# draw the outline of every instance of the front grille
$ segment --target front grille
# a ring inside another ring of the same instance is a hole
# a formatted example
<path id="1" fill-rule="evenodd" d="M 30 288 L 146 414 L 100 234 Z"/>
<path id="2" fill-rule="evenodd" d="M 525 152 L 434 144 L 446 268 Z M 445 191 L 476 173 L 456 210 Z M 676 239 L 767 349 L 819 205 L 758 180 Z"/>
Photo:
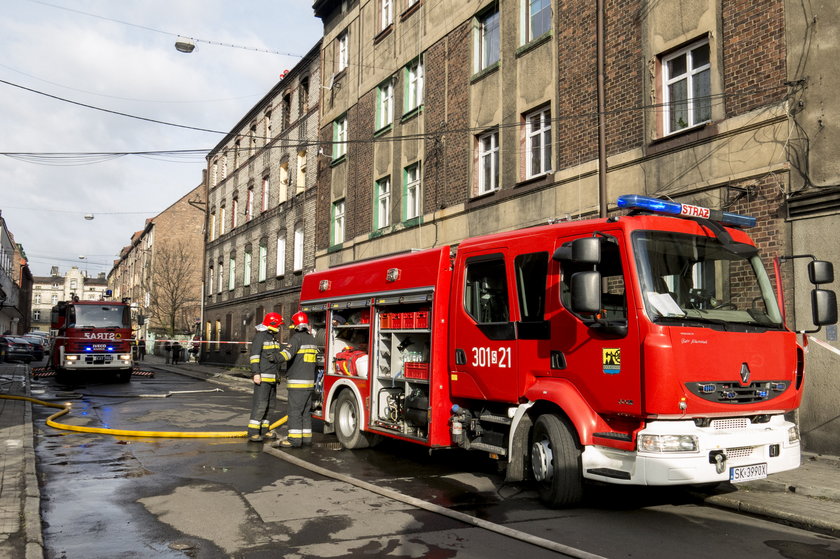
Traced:
<path id="1" fill-rule="evenodd" d="M 741 418 L 735 418 L 717 419 L 711 421 L 711 427 L 715 430 L 736 430 L 749 428 L 750 420 L 745 417 Z"/>
<path id="2" fill-rule="evenodd" d="M 753 447 L 740 447 L 738 448 L 733 448 L 725 449 L 725 454 L 728 459 L 744 459 L 750 457 L 753 453 Z"/>
<path id="3" fill-rule="evenodd" d="M 685 386 L 691 393 L 705 400 L 717 403 L 732 404 L 747 404 L 768 401 L 784 393 L 789 387 L 789 383 L 785 381 L 765 381 L 753 382 L 746 386 L 742 386 L 738 382 L 728 381 L 724 382 L 707 381 L 703 382 L 688 382 Z"/>

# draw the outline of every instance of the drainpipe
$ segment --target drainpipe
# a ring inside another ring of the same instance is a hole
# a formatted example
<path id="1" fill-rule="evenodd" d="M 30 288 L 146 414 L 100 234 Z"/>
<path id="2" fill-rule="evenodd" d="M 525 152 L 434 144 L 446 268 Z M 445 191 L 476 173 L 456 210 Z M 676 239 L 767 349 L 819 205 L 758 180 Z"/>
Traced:
<path id="1" fill-rule="evenodd" d="M 599 211 L 602 218 L 607 217 L 607 190 L 606 177 L 607 169 L 606 146 L 605 93 L 605 78 L 604 74 L 605 60 L 605 43 L 604 0 L 597 0 L 596 5 L 597 14 L 596 19 L 597 51 L 597 106 L 598 114 L 598 159 Z"/>

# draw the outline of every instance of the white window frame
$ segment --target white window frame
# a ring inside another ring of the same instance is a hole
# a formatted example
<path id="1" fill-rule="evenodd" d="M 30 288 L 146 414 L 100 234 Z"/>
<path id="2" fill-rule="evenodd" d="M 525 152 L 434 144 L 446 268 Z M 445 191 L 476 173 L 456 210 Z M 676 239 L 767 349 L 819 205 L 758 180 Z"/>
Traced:
<path id="1" fill-rule="evenodd" d="M 478 195 L 482 195 L 495 191 L 499 189 L 499 133 L 497 129 L 489 132 L 482 134 L 477 137 L 478 144 L 477 148 L 478 152 Z M 490 180 L 487 179 L 487 169 L 489 169 Z"/>
<path id="2" fill-rule="evenodd" d="M 267 211 L 269 206 L 270 190 L 270 181 L 268 176 L 264 176 L 262 180 L 261 206 L 261 212 Z"/>
<path id="3" fill-rule="evenodd" d="M 243 261 L 243 286 L 250 286 L 251 282 L 252 270 L 252 255 L 250 250 L 245 251 Z"/>
<path id="4" fill-rule="evenodd" d="M 252 221 L 253 215 L 254 191 L 253 186 L 248 188 L 246 198 L 246 222 Z"/>
<path id="5" fill-rule="evenodd" d="M 216 237 L 216 224 L 217 214 L 215 208 L 211 212 L 209 222 L 209 238 L 212 242 Z"/>
<path id="6" fill-rule="evenodd" d="M 298 272 L 302 271 L 304 263 L 304 233 L 303 224 L 301 223 L 295 226 L 294 235 L 293 271 Z"/>
<path id="7" fill-rule="evenodd" d="M 267 246 L 265 240 L 260 240 L 258 250 L 258 282 L 262 282 L 266 280 L 267 274 Z"/>
<path id="8" fill-rule="evenodd" d="M 374 229 L 382 229 L 390 225 L 391 186 L 391 180 L 389 175 L 376 181 L 375 186 L 375 210 L 374 214 L 376 220 Z"/>
<path id="9" fill-rule="evenodd" d="M 290 180 L 289 175 L 288 161 L 279 165 L 279 181 L 280 185 L 279 190 L 279 200 L 278 205 L 286 201 L 288 197 L 289 183 Z"/>
<path id="10" fill-rule="evenodd" d="M 306 185 L 307 152 L 303 150 L 297 152 L 296 171 L 296 192 L 299 193 L 305 191 Z"/>
<path id="11" fill-rule="evenodd" d="M 408 166 L 404 170 L 404 220 L 406 221 L 420 217 L 421 212 L 422 188 L 421 166 L 419 162 Z"/>
<path id="12" fill-rule="evenodd" d="M 220 294 L 223 292 L 224 282 L 224 266 L 220 261 L 218 268 L 218 289 L 217 293 Z"/>
<path id="13" fill-rule="evenodd" d="M 213 293 L 215 274 L 215 268 L 211 265 L 208 272 L 208 279 L 207 294 L 210 295 Z"/>
<path id="14" fill-rule="evenodd" d="M 711 121 L 711 101 L 709 97 L 711 93 L 711 50 L 708 37 L 686 46 L 661 58 L 662 88 L 664 110 L 663 115 L 663 128 L 666 135 L 704 124 Z M 682 126 L 674 127 L 672 120 L 672 113 L 676 103 L 684 106 L 684 112 L 688 119 Z M 686 63 L 684 73 L 677 75 L 671 75 L 671 62 L 684 55 Z M 681 82 L 685 82 L 685 100 L 676 101 L 672 100 L 672 86 Z M 704 46 L 708 54 L 708 59 L 706 63 L 695 66 L 695 51 Z M 695 87 L 702 86 L 702 82 L 698 77 L 704 74 L 709 77 L 706 79 L 708 90 L 698 95 Z M 709 118 L 698 117 L 697 111 L 702 110 L 704 104 Z M 705 103 L 697 102 L 703 97 L 707 98 Z"/>
<path id="15" fill-rule="evenodd" d="M 346 69 L 349 65 L 349 47 L 348 32 L 345 31 L 339 35 L 337 40 L 338 46 L 336 72 L 340 72 Z"/>
<path id="16" fill-rule="evenodd" d="M 335 160 L 340 158 L 346 155 L 346 150 L 347 146 L 346 142 L 347 138 L 347 116 L 343 116 L 336 119 L 333 123 L 333 136 L 332 159 Z"/>
<path id="17" fill-rule="evenodd" d="M 286 239 L 283 237 L 278 237 L 276 247 L 276 276 L 280 277 L 285 275 L 286 271 Z"/>
<path id="18" fill-rule="evenodd" d="M 522 7 L 521 14 L 523 25 L 522 42 L 526 43 L 538 38 L 550 31 L 552 27 L 552 11 L 551 0 L 522 0 Z M 542 23 L 546 10 L 548 14 L 547 29 L 535 28 L 535 20 Z M 535 13 L 534 11 L 535 7 L 539 10 Z"/>
<path id="19" fill-rule="evenodd" d="M 224 235 L 226 231 L 226 205 L 223 203 L 220 207 L 219 233 L 219 236 Z"/>
<path id="20" fill-rule="evenodd" d="M 376 129 L 378 130 L 386 127 L 394 122 L 393 121 L 394 89 L 392 78 L 386 81 L 377 88 L 377 94 Z"/>
<path id="21" fill-rule="evenodd" d="M 475 71 L 478 72 L 494 65 L 500 61 L 500 43 L 501 39 L 500 26 L 500 11 L 496 8 L 476 16 L 475 49 Z M 488 26 L 488 21 L 492 18 L 495 20 L 492 26 Z M 495 37 L 493 43 L 487 39 Z M 488 32 L 488 29 L 492 30 L 492 34 Z"/>
<path id="22" fill-rule="evenodd" d="M 393 23 L 393 0 L 380 0 L 380 31 L 384 30 L 388 27 Z"/>
<path id="23" fill-rule="evenodd" d="M 552 144 L 551 137 L 552 132 L 551 125 L 550 107 L 544 107 L 524 115 L 525 125 L 526 171 L 525 175 L 528 179 L 544 175 L 551 171 Z M 534 126 L 535 116 L 539 122 Z"/>
<path id="24" fill-rule="evenodd" d="M 345 239 L 345 200 L 341 199 L 333 203 L 333 220 L 332 245 L 337 245 L 343 243 Z"/>
<path id="25" fill-rule="evenodd" d="M 229 260 L 228 271 L 228 291 L 234 291 L 236 284 L 236 261 L 234 256 L 230 256 Z"/>
<path id="26" fill-rule="evenodd" d="M 424 68 L 422 56 L 406 65 L 406 83 L 405 106 L 404 113 L 407 113 L 423 105 L 424 89 Z"/>
<path id="27" fill-rule="evenodd" d="M 238 197 L 233 197 L 231 204 L 232 204 L 231 211 L 231 230 L 235 229 L 238 225 Z"/>

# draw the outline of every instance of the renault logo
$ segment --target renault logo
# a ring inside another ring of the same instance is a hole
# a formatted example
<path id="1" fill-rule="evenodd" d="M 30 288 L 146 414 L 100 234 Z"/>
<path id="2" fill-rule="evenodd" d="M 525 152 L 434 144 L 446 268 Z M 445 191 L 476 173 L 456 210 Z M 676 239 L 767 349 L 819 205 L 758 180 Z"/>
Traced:
<path id="1" fill-rule="evenodd" d="M 750 375 L 750 371 L 749 367 L 747 363 L 742 363 L 740 371 L 740 375 L 741 385 L 745 385 L 749 384 Z"/>

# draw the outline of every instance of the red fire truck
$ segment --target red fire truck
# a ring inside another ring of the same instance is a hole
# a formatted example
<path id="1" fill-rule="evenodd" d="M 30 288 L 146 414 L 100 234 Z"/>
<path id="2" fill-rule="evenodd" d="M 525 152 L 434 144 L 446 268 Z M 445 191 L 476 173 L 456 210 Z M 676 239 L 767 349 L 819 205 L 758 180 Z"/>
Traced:
<path id="1" fill-rule="evenodd" d="M 385 436 L 436 448 L 459 447 L 486 452 L 503 463 L 508 481 L 535 480 L 542 501 L 551 506 L 570 506 L 581 500 L 584 479 L 635 485 L 680 485 L 752 480 L 800 465 L 799 432 L 784 415 L 800 405 L 805 358 L 795 333 L 786 328 L 780 306 L 753 242 L 741 228 L 756 224 L 752 217 L 633 195 L 619 198 L 619 206 L 632 211 L 626 216 L 549 225 L 468 239 L 454 247 L 446 246 L 309 273 L 303 280 L 301 308 L 327 327 L 322 406 L 315 414 L 346 448 L 362 448 Z M 835 294 L 818 286 L 833 281 L 832 264 L 810 259 L 814 325 L 837 322 Z M 365 353 L 367 365 L 335 367 L 335 354 L 347 345 Z"/>
<path id="2" fill-rule="evenodd" d="M 54 340 L 50 356 L 50 364 L 60 382 L 66 382 L 79 373 L 98 371 L 102 371 L 112 375 L 120 382 L 128 382 L 131 378 L 133 364 L 131 350 L 132 335 L 129 302 L 125 300 L 121 301 L 83 301 L 75 297 L 70 301 L 62 301 L 53 307 L 51 315 L 51 329 Z"/>

